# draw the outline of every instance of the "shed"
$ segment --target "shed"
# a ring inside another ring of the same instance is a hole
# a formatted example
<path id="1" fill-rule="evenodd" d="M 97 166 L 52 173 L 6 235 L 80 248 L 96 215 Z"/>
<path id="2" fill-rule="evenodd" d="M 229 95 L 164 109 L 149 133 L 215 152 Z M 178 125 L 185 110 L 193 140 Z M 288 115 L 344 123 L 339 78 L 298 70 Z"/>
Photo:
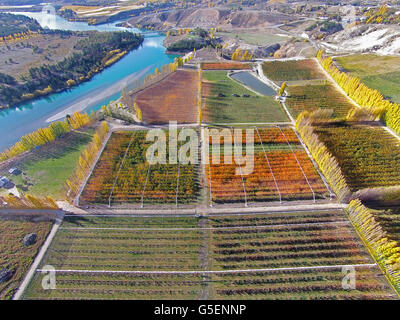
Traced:
<path id="1" fill-rule="evenodd" d="M 11 174 L 15 175 L 19 175 L 23 172 L 17 168 L 13 167 L 15 168 L 11 168 L 8 172 Z"/>
<path id="2" fill-rule="evenodd" d="M 4 176 L 0 178 L 0 188 L 3 187 L 4 187 L 4 186 L 9 180 Z"/>
<path id="3" fill-rule="evenodd" d="M 4 176 L 0 178 L 0 188 L 2 187 L 8 189 L 10 189 L 14 187 L 14 183 L 6 177 Z"/>

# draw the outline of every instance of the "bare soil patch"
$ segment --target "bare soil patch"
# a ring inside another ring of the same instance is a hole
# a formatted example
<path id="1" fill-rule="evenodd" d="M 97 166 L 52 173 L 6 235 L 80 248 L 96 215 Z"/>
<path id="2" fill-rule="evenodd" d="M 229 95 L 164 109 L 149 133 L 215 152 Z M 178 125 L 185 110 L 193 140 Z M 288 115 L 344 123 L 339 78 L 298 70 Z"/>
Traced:
<path id="1" fill-rule="evenodd" d="M 162 81 L 138 93 L 135 101 L 141 109 L 143 114 L 143 118 L 146 123 L 154 124 L 159 123 L 167 123 L 170 121 L 176 121 L 179 123 L 192 123 L 197 122 L 197 106 L 199 78 L 198 71 L 182 70 L 178 70 L 167 77 Z"/>

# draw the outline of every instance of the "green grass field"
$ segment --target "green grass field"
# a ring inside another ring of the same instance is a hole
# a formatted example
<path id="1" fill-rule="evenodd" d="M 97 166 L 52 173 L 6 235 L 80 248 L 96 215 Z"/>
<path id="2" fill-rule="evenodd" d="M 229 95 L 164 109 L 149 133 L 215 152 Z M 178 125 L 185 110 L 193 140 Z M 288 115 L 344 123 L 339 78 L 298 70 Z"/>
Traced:
<path id="1" fill-rule="evenodd" d="M 352 55 L 335 58 L 338 63 L 344 70 L 352 75 L 359 77 L 363 83 L 369 87 L 377 90 L 392 101 L 399 103 L 400 101 L 400 88 L 399 84 L 400 80 L 400 57 L 372 55 Z"/>
<path id="2" fill-rule="evenodd" d="M 56 199 L 62 198 L 66 181 L 72 174 L 76 167 L 80 155 L 87 144 L 91 141 L 93 129 L 80 129 L 80 132 L 71 132 L 60 138 L 36 150 L 34 150 L 22 159 L 17 159 L 10 165 L 21 169 L 25 175 L 14 176 L 8 174 L 7 170 L 2 170 L 1 174 L 6 174 L 15 183 L 17 187 L 25 193 L 29 193 L 40 197 L 51 196 Z"/>
<path id="3" fill-rule="evenodd" d="M 237 82 L 227 77 L 227 71 L 203 71 L 203 86 L 202 93 L 205 100 L 205 105 L 204 117 L 206 121 L 214 123 L 243 123 L 247 122 L 251 123 L 262 122 L 282 122 L 289 121 L 281 106 L 275 100 L 273 96 L 258 96 L 253 92 L 248 90 Z M 252 96 L 248 98 L 242 97 L 243 93 Z M 241 97 L 233 97 L 232 94 L 237 94 Z M 225 97 L 217 97 L 221 93 Z"/>

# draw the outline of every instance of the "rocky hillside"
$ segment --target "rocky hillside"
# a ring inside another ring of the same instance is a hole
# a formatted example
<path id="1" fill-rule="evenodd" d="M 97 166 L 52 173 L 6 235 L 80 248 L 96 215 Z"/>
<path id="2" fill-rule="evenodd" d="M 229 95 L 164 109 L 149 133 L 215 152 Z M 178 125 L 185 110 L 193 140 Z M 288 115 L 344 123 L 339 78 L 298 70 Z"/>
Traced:
<path id="1" fill-rule="evenodd" d="M 191 9 L 184 9 L 165 12 L 134 17 L 128 21 L 127 25 L 135 26 L 139 25 L 143 27 L 151 27 L 160 30 L 164 30 L 170 28 L 193 28 L 198 27 L 207 29 L 219 27 L 230 28 L 241 28 L 268 27 L 287 22 L 293 21 L 295 17 L 286 14 L 272 13 L 265 11 L 246 10 L 246 11 L 217 8 L 193 8 Z"/>
<path id="2" fill-rule="evenodd" d="M 339 51 L 350 52 L 360 52 L 365 53 L 372 52 L 380 54 L 400 54 L 400 26 L 394 25 L 357 25 L 337 33 L 327 38 L 325 43 L 321 44 L 329 51 L 335 52 Z"/>

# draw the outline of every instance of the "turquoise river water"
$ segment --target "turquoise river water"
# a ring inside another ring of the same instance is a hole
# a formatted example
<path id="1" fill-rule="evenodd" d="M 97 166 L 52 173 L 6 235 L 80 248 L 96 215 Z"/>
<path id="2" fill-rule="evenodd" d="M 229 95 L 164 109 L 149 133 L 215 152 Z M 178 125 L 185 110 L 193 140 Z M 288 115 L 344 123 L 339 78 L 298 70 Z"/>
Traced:
<path id="1" fill-rule="evenodd" d="M 119 61 L 95 76 L 89 81 L 63 92 L 50 95 L 13 108 L 0 110 L 0 151 L 12 145 L 19 140 L 22 136 L 39 128 L 48 126 L 48 119 L 64 110 L 72 110 L 76 107 L 86 111 L 98 110 L 101 106 L 119 98 L 123 87 L 132 84 L 134 80 L 141 78 L 155 69 L 173 61 L 175 55 L 167 55 L 162 44 L 164 36 L 153 33 L 144 33 L 145 39 L 141 47 L 132 51 Z M 91 26 L 81 22 L 69 22 L 57 16 L 53 19 L 48 19 L 41 13 L 23 13 L 35 19 L 43 26 L 52 29 L 58 29 L 78 31 L 92 30 L 107 31 L 128 30 L 134 32 L 140 32 L 136 29 L 128 29 L 116 26 L 117 23 L 95 26 Z"/>

